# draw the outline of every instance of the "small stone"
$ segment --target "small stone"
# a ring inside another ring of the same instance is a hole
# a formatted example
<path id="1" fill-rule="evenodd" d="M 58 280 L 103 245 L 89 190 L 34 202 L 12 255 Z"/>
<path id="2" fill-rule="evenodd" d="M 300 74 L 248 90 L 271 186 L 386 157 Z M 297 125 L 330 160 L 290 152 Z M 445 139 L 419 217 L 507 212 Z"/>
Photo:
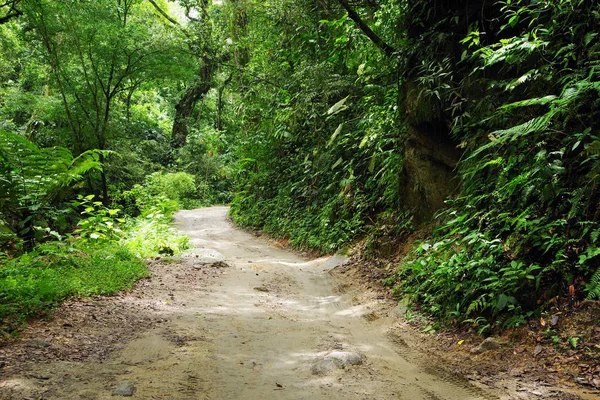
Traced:
<path id="1" fill-rule="evenodd" d="M 313 375 L 325 375 L 336 369 L 343 369 L 351 365 L 359 365 L 363 363 L 365 358 L 363 354 L 356 352 L 333 351 L 314 364 L 311 370 Z"/>
<path id="2" fill-rule="evenodd" d="M 356 352 L 335 351 L 324 357 L 325 360 L 331 360 L 335 361 L 343 366 L 352 365 L 358 365 L 362 364 L 364 360 L 364 356 L 360 353 Z"/>
<path id="3" fill-rule="evenodd" d="M 588 385 L 589 383 L 587 379 L 583 377 L 576 377 L 575 380 L 578 384 L 584 385 Z"/>
<path id="4" fill-rule="evenodd" d="M 334 361 L 332 360 L 320 360 L 313 364 L 313 365 L 311 369 L 311 373 L 314 375 L 326 375 L 330 372 L 337 369 L 338 367 Z"/>
<path id="5" fill-rule="evenodd" d="M 136 389 L 133 383 L 129 382 L 123 382 L 115 388 L 115 389 L 112 393 L 113 396 L 117 396 L 130 397 L 135 393 Z"/>
<path id="6" fill-rule="evenodd" d="M 496 338 L 492 337 L 488 337 L 478 346 L 471 349 L 471 353 L 476 354 L 480 354 L 490 350 L 494 350 L 500 348 L 502 344 L 503 343 Z"/>

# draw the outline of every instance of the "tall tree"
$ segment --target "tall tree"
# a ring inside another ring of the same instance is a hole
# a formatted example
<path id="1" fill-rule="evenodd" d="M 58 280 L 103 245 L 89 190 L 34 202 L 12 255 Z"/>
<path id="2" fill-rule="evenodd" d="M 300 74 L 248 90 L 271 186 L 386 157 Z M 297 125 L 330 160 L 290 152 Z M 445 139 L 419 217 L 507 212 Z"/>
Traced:
<path id="1" fill-rule="evenodd" d="M 198 57 L 199 66 L 196 77 L 192 83 L 188 85 L 176 106 L 171 136 L 172 147 L 176 149 L 185 145 L 189 133 L 188 124 L 196 105 L 210 90 L 213 86 L 214 74 L 218 67 L 219 60 L 212 32 L 212 24 L 209 14 L 209 0 L 182 0 L 181 4 L 186 9 L 186 15 L 189 20 L 187 28 L 188 44 L 191 51 Z"/>
<path id="2" fill-rule="evenodd" d="M 141 81 L 152 78 L 156 72 L 163 73 L 166 64 L 171 64 L 173 38 L 145 4 L 139 0 L 100 0 L 83 4 L 66 1 L 31 0 L 23 4 L 23 10 L 43 48 L 62 99 L 65 111 L 74 139 L 76 154 L 91 148 L 108 149 L 111 136 L 118 134 L 111 131 L 111 124 L 116 110 L 115 104 L 120 94 L 126 92 L 129 99 Z M 108 185 L 105 172 L 101 171 L 101 189 L 103 201 L 108 202 Z"/>

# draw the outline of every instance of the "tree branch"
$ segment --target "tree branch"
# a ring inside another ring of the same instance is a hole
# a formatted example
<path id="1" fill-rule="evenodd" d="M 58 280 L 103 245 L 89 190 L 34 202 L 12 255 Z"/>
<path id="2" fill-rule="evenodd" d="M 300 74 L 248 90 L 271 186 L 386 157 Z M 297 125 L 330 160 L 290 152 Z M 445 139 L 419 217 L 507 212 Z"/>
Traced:
<path id="1" fill-rule="evenodd" d="M 5 23 L 14 18 L 16 18 L 24 14 L 20 11 L 19 10 L 15 10 L 15 12 L 11 14 L 8 14 L 2 17 L 0 17 L 0 25 Z"/>
<path id="2" fill-rule="evenodd" d="M 8 7 L 8 11 L 7 9 L 5 16 L 0 17 L 0 25 L 6 23 L 12 19 L 17 18 L 23 15 L 23 14 L 24 13 L 16 8 L 20 2 L 22 0 L 10 0 L 0 5 L 0 8 L 7 7 Z"/>
<path id="3" fill-rule="evenodd" d="M 351 19 L 355 22 L 361 31 L 378 47 L 389 57 L 393 55 L 396 49 L 389 45 L 370 28 L 362 19 L 358 14 L 350 5 L 347 0 L 338 0 L 338 1 L 346 11 Z"/>
<path id="4" fill-rule="evenodd" d="M 179 22 L 172 17 L 161 8 L 160 7 L 154 0 L 148 0 L 153 6 L 157 11 L 157 12 L 174 25 L 179 26 L 180 26 Z"/>

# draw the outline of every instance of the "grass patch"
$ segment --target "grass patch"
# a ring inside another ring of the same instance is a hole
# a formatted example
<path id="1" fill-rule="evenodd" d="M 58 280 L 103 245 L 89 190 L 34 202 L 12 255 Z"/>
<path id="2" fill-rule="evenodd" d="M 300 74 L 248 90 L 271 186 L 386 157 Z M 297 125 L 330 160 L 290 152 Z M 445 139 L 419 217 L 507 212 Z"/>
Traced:
<path id="1" fill-rule="evenodd" d="M 143 260 L 126 248 L 114 243 L 106 243 L 88 246 L 84 251 L 71 245 L 61 242 L 51 242 L 39 246 L 34 250 L 19 257 L 7 261 L 0 265 L 0 331 L 7 333 L 15 332 L 31 317 L 47 313 L 68 297 L 112 294 L 131 287 L 135 281 L 147 275 L 147 270 Z"/>
<path id="2" fill-rule="evenodd" d="M 48 242 L 38 245 L 31 251 L 11 259 L 0 257 L 0 335 L 13 334 L 21 329 L 30 318 L 46 314 L 70 297 L 84 297 L 94 295 L 108 295 L 131 288 L 137 280 L 148 275 L 144 258 L 166 255 L 175 255 L 188 248 L 188 238 L 170 227 L 172 216 L 178 206 L 177 202 L 159 197 L 153 199 L 152 206 L 145 207 L 139 217 L 129 219 L 117 218 L 117 210 L 108 210 L 90 197 L 82 200 L 85 218 L 80 221 L 76 236 L 69 236 L 66 240 Z"/>

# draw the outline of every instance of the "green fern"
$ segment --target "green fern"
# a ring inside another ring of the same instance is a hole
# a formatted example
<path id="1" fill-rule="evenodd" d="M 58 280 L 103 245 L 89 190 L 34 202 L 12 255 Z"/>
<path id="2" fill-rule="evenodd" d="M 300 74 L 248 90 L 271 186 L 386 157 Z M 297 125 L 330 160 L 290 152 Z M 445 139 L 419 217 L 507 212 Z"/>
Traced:
<path id="1" fill-rule="evenodd" d="M 600 157 L 600 140 L 595 140 L 586 147 L 585 151 L 584 151 L 587 156 L 595 156 Z"/>
<path id="2" fill-rule="evenodd" d="M 32 224 L 46 213 L 47 208 L 63 189 L 82 179 L 84 174 L 91 170 L 98 170 L 103 168 L 99 158 L 109 152 L 89 151 L 84 153 L 75 159 L 67 148 L 60 147 L 40 148 L 25 138 L 13 133 L 0 132 L 0 159 L 2 163 L 0 167 L 0 186 L 3 190 L 0 199 L 1 210 L 0 219 L 7 221 L 10 229 L 21 235 L 31 234 Z"/>
<path id="3" fill-rule="evenodd" d="M 475 312 L 482 313 L 486 310 L 492 308 L 492 304 L 486 300 L 487 294 L 484 294 L 472 302 L 471 303 L 468 307 L 465 315 L 467 316 L 471 315 L 471 313 Z"/>
<path id="4" fill-rule="evenodd" d="M 600 299 L 600 268 L 598 268 L 592 277 L 588 286 L 588 291 L 587 298 L 592 300 L 595 299 Z"/>

